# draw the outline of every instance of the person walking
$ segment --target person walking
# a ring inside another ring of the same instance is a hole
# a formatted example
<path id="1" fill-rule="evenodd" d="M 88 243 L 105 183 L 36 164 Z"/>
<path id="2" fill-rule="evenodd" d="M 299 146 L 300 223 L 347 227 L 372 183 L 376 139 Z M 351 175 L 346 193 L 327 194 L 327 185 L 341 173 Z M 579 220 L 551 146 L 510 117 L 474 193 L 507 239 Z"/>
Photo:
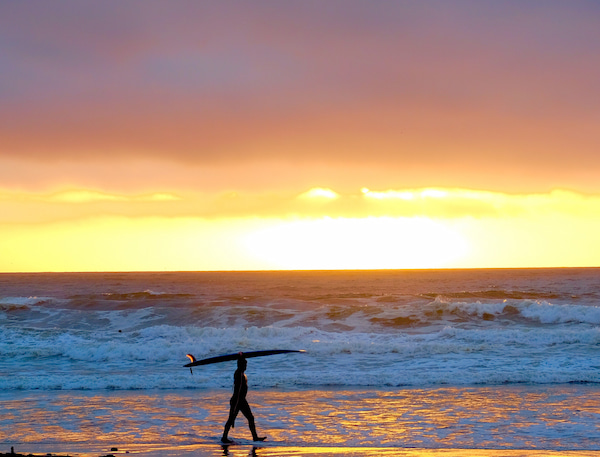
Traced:
<path id="1" fill-rule="evenodd" d="M 228 419 L 225 425 L 223 435 L 221 439 L 222 443 L 229 443 L 233 442 L 228 437 L 229 429 L 233 427 L 238 413 L 241 412 L 247 418 L 249 427 L 254 441 L 264 441 L 267 437 L 259 437 L 256 431 L 255 421 L 250 407 L 246 399 L 248 388 L 247 377 L 245 371 L 248 363 L 241 352 L 237 361 L 237 368 L 234 374 L 234 391 L 230 401 L 230 410 Z"/>

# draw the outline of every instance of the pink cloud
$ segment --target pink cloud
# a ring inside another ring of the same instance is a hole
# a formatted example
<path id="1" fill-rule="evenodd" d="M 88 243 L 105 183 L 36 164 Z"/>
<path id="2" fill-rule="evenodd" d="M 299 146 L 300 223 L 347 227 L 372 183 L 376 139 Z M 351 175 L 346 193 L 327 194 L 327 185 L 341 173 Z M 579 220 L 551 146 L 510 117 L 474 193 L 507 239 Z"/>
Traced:
<path id="1" fill-rule="evenodd" d="M 568 2 L 535 3 L 470 1 L 430 2 L 341 2 L 179 3 L 130 3 L 110 2 L 4 3 L 0 7 L 0 40 L 4 47 L 0 63 L 0 156 L 46 161 L 139 158 L 144 157 L 202 165 L 270 161 L 368 166 L 401 172 L 408 167 L 441 176 L 450 169 L 486 174 L 493 180 L 500 165 L 514 179 L 539 173 L 555 184 L 567 170 L 576 180 L 600 166 L 600 138 L 596 134 L 600 71 L 600 32 L 595 21 L 599 8 L 592 3 Z"/>

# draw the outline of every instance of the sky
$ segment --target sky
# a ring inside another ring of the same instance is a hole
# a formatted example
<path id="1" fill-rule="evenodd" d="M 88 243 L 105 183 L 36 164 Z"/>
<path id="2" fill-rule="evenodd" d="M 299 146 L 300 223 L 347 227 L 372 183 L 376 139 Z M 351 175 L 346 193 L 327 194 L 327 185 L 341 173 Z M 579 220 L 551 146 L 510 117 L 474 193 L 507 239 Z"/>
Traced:
<path id="1" fill-rule="evenodd" d="M 1 1 L 0 5 L 0 272 L 423 268 L 600 267 L 600 3 L 593 1 L 440 0 L 436 1 L 329 0 L 243 1 Z"/>

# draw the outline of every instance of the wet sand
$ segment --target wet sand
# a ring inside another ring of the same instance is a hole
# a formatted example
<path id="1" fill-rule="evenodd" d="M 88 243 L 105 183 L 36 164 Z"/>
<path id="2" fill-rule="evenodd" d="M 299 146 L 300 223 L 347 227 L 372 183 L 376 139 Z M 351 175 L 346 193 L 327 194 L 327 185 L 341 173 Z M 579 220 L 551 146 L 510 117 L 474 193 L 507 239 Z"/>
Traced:
<path id="1" fill-rule="evenodd" d="M 506 450 L 484 449 L 434 449 L 371 447 L 326 447 L 274 446 L 232 445 L 228 446 L 216 444 L 201 444 L 197 445 L 164 447 L 158 446 L 145 449 L 136 448 L 119 450 L 106 453 L 82 449 L 67 454 L 43 453 L 1 453 L 0 457 L 113 457 L 134 455 L 138 457 L 218 457 L 224 456 L 239 457 L 245 456 L 268 457 L 297 457 L 304 456 L 327 457 L 349 456 L 354 457 L 398 456 L 403 457 L 600 457 L 600 451 L 564 451 L 542 450 Z"/>
<path id="2" fill-rule="evenodd" d="M 600 456 L 600 398 L 598 386 L 522 386 L 415 388 L 292 391 L 256 390 L 251 392 L 250 399 L 260 433 L 269 436 L 265 443 L 252 443 L 246 419 L 240 416 L 229 436 L 238 443 L 227 447 L 220 443 L 230 392 L 226 390 L 122 391 L 104 392 L 93 391 L 19 392 L 0 393 L 0 451 L 9 453 L 12 445 L 18 454 L 90 457 L 136 455 L 141 457 L 244 456 L 372 456 L 441 457 Z"/>

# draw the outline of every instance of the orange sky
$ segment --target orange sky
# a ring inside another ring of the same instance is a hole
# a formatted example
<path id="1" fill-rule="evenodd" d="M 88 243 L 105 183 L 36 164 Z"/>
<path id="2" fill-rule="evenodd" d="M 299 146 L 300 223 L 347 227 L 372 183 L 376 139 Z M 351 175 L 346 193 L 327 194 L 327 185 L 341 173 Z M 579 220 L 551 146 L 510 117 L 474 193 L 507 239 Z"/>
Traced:
<path id="1" fill-rule="evenodd" d="M 600 5 L 587 1 L 321 1 L 255 2 L 2 2 L 0 15 L 0 271 L 261 269 L 266 268 L 389 268 L 564 266 L 600 266 L 600 58 Z"/>

